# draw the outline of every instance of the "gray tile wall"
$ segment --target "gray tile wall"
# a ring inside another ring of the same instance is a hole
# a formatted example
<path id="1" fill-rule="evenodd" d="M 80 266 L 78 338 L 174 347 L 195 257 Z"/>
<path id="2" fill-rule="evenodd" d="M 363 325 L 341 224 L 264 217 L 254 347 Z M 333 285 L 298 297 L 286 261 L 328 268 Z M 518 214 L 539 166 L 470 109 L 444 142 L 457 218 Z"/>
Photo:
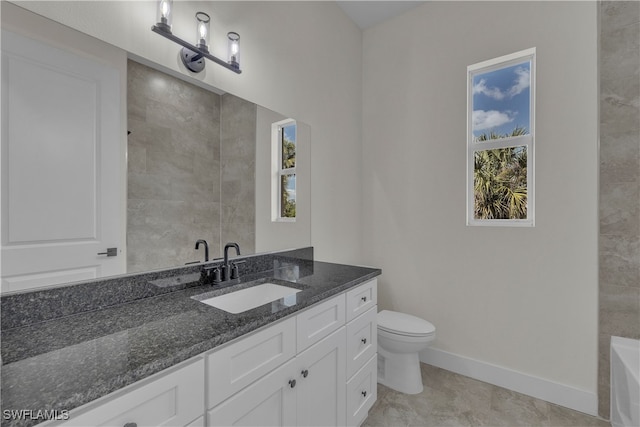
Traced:
<path id="1" fill-rule="evenodd" d="M 230 94 L 224 94 L 221 98 L 221 147 L 220 151 L 221 167 L 221 218 L 222 240 L 223 245 L 227 242 L 234 242 L 238 243 L 243 254 L 255 253 L 255 182 L 257 105 Z"/>
<path id="2" fill-rule="evenodd" d="M 600 188 L 599 215 L 600 221 L 599 244 L 599 358 L 598 381 L 599 415 L 609 419 L 610 409 L 609 347 L 611 335 L 640 339 L 640 1 L 600 1 L 600 26 L 599 66 L 600 74 Z"/>
<path id="3" fill-rule="evenodd" d="M 220 96 L 211 92 L 130 60 L 128 66 L 128 129 L 131 133 L 128 138 L 127 265 L 127 272 L 136 272 L 181 265 L 186 262 L 204 260 L 204 250 L 194 251 L 196 239 L 205 239 L 209 242 L 211 258 L 220 256 Z"/>

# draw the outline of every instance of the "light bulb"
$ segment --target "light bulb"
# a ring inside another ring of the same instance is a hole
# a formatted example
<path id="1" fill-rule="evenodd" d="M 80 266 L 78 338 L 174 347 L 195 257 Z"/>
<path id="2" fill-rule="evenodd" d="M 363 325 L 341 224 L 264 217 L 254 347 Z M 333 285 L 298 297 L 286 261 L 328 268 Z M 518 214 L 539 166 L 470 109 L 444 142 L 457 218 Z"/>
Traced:
<path id="1" fill-rule="evenodd" d="M 200 39 L 205 39 L 207 34 L 207 29 L 203 22 L 199 23 L 199 35 Z"/>
<path id="2" fill-rule="evenodd" d="M 197 23 L 196 46 L 203 51 L 208 52 L 209 39 L 210 29 L 209 27 L 210 23 L 210 19 L 209 15 L 203 12 L 197 12 L 195 16 Z"/>
<path id="3" fill-rule="evenodd" d="M 166 18 L 170 10 L 170 7 L 167 1 L 165 0 L 163 0 L 161 3 L 161 11 L 162 17 Z"/>
<path id="4" fill-rule="evenodd" d="M 228 63 L 239 70 L 240 64 L 239 66 L 240 58 L 240 50 L 239 45 L 240 37 L 238 33 L 234 32 L 230 32 L 227 34 L 228 40 Z"/>
<path id="5" fill-rule="evenodd" d="M 157 11 L 157 22 L 156 26 L 160 29 L 167 32 L 171 33 L 171 18 L 172 4 L 173 0 L 159 0 Z"/>

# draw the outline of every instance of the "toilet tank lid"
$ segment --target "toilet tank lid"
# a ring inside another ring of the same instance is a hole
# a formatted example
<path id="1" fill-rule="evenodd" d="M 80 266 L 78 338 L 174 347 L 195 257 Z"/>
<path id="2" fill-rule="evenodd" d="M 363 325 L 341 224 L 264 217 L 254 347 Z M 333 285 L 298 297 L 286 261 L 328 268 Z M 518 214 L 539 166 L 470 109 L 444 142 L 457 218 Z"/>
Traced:
<path id="1" fill-rule="evenodd" d="M 429 322 L 421 318 L 404 313 L 386 310 L 383 310 L 377 314 L 377 319 L 378 327 L 389 332 L 397 332 L 401 334 L 422 335 L 432 334 L 435 330 L 435 326 Z"/>

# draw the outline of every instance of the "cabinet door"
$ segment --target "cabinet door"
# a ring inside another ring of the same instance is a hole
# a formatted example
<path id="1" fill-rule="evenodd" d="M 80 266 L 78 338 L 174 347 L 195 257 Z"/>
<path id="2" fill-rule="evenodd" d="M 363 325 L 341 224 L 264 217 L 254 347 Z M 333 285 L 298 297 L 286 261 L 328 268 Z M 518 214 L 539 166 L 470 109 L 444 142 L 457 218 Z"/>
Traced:
<path id="1" fill-rule="evenodd" d="M 270 372 L 288 360 L 294 357 L 296 342 L 295 333 L 296 323 L 294 318 L 290 318 L 241 339 L 221 349 L 215 351 L 207 357 L 208 377 L 208 403 L 207 408 L 212 408 L 227 398 Z"/>
<path id="2" fill-rule="evenodd" d="M 346 399 L 347 403 L 347 414 L 346 425 L 351 426 L 359 426 L 366 418 L 369 411 L 377 399 L 377 356 L 375 355 L 347 382 L 347 395 Z"/>
<path id="3" fill-rule="evenodd" d="M 346 294 L 346 321 L 349 322 L 368 310 L 377 305 L 377 279 L 374 279 L 364 284 L 360 285 L 353 289 L 349 290 Z"/>
<path id="4" fill-rule="evenodd" d="M 208 426 L 292 426 L 296 424 L 296 412 L 295 405 L 296 395 L 295 360 L 292 360 L 225 401 L 208 412 Z"/>
<path id="5" fill-rule="evenodd" d="M 343 327 L 322 340 L 299 355 L 296 359 L 298 368 L 297 377 L 297 426 L 344 426 L 346 419 L 346 389 L 345 385 L 346 357 L 346 335 L 345 328 Z"/>
<path id="6" fill-rule="evenodd" d="M 374 306 L 368 311 L 358 317 L 347 325 L 347 378 L 353 376 L 377 351 L 377 306 Z"/>
<path id="7" fill-rule="evenodd" d="M 83 413 L 71 412 L 69 419 L 60 425 L 64 427 L 84 427 L 88 426 L 109 427 L 120 427 L 133 422 L 137 427 L 185 426 L 204 414 L 204 361 L 200 359 L 195 362 L 166 374 L 162 373 L 158 374 L 158 378 L 142 386 L 117 395 L 109 399 Z"/>
<path id="8" fill-rule="evenodd" d="M 334 331 L 345 325 L 345 295 L 341 294 L 335 297 L 317 304 L 310 308 L 302 311 L 296 316 L 297 338 L 297 352 L 299 353 L 306 349 L 323 338 L 328 336 Z"/>

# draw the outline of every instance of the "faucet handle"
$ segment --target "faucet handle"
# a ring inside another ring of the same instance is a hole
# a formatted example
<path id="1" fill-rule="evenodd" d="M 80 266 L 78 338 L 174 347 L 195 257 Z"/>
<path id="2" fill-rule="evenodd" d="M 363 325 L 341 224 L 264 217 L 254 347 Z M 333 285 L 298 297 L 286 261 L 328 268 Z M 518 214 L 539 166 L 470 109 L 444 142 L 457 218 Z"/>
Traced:
<path id="1" fill-rule="evenodd" d="M 245 260 L 239 260 L 241 261 L 236 261 L 231 263 L 231 273 L 230 277 L 231 279 L 235 279 L 239 278 L 239 271 L 238 266 L 239 264 L 243 264 L 247 261 Z"/>
<path id="2" fill-rule="evenodd" d="M 203 268 L 203 272 L 204 274 L 207 278 L 212 277 L 213 284 L 214 283 L 218 283 L 222 281 L 221 278 L 221 271 L 219 267 L 220 266 L 215 265 L 213 266 L 204 266 Z"/>

